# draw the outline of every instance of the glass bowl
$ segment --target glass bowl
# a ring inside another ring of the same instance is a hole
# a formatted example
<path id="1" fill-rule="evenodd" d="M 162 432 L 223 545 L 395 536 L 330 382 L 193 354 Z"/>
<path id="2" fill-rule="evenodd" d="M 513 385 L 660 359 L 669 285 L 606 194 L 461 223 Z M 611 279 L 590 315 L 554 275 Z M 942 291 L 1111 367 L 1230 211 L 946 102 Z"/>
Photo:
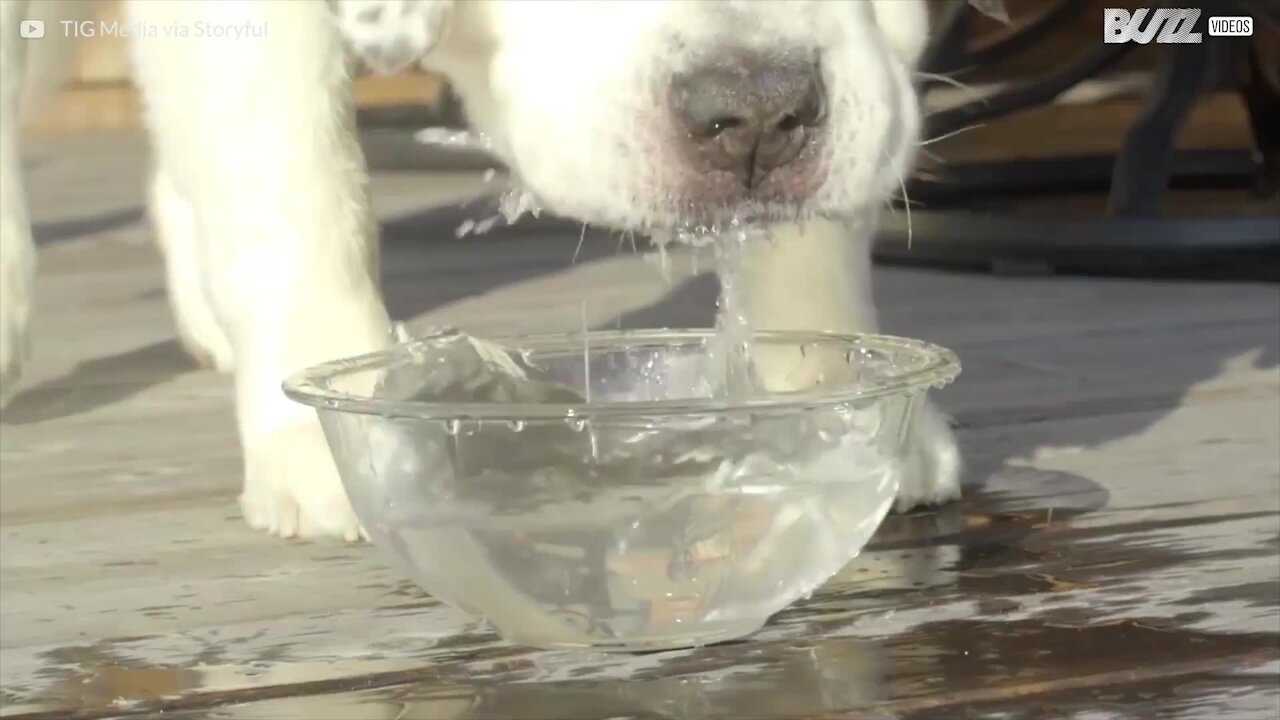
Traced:
<path id="1" fill-rule="evenodd" d="M 728 397 L 711 381 L 724 361 L 713 330 L 663 330 L 506 337 L 482 343 L 452 330 L 404 342 L 382 351 L 305 370 L 284 383 L 288 396 L 317 410 L 348 496 L 369 538 L 426 591 L 450 605 L 486 619 L 510 642 L 538 647 L 633 651 L 702 645 L 750 635 L 791 602 L 811 593 L 856 556 L 885 516 L 894 499 L 905 437 L 927 391 L 953 380 L 960 368 L 952 352 L 919 341 L 883 336 L 785 332 L 754 333 L 751 382 Z"/>

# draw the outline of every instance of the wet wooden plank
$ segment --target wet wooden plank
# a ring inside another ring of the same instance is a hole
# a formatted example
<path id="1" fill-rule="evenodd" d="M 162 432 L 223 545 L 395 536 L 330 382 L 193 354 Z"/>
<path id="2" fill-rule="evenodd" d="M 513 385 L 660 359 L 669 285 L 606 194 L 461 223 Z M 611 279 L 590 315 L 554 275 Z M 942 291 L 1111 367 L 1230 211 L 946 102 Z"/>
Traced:
<path id="1" fill-rule="evenodd" d="M 889 521 L 874 546 L 815 597 L 788 611 L 750 643 L 633 658 L 522 651 L 455 619 L 353 549 L 294 545 L 291 555 L 261 558 L 264 547 L 226 558 L 223 566 L 155 569 L 194 590 L 198 604 L 129 609 L 126 589 L 161 580 L 125 566 L 114 593 L 109 582 L 88 582 L 75 608 L 40 608 L 51 616 L 67 610 L 88 619 L 98 603 L 120 622 L 135 617 L 141 626 L 113 625 L 114 639 L 30 649 L 44 707 L 94 716 L 106 712 L 209 707 L 257 698 L 274 703 L 218 711 L 217 717 L 316 717 L 317 707 L 341 708 L 341 717 L 395 717 L 406 701 L 414 710 L 403 717 L 440 717 L 433 708 L 469 697 L 479 704 L 460 717 L 538 717 L 537 711 L 567 713 L 556 717 L 608 717 L 642 713 L 645 702 L 704 702 L 725 718 L 750 706 L 751 687 L 779 688 L 780 716 L 804 717 L 876 704 L 913 713 L 1060 695 L 1089 706 L 1090 693 L 1152 693 L 1143 683 L 1204 682 L 1216 689 L 1224 676 L 1276 657 L 1280 596 L 1268 590 L 1277 580 L 1277 462 L 1239 462 L 1280 433 L 1273 397 L 1227 405 L 1185 408 L 1153 422 L 1161 430 L 1118 442 L 1110 452 L 1138 460 L 1145 482 L 1133 481 L 1133 469 L 1090 453 L 1057 456 L 990 477 L 959 509 Z M 1207 427 L 1227 428 L 1226 418 L 1238 418 L 1254 428 L 1245 433 L 1219 431 L 1217 452 L 1205 454 L 1195 444 Z M 1278 676 L 1257 667 L 1230 686 L 1265 693 Z M 993 429 L 964 434 L 967 446 L 990 447 L 1003 442 Z M 349 698 L 297 696 L 382 685 Z M 1225 466 L 1233 470 L 1218 483 L 1168 481 L 1217 475 Z M 23 653 L 6 650 L 6 674 L 23 662 Z M 1125 418 L 1092 420 L 1123 427 Z M 777 684 L 776 672 L 798 677 Z"/>
<path id="2" fill-rule="evenodd" d="M 226 378 L 194 370 L 174 346 L 159 264 L 138 211 L 144 162 L 137 143 L 86 140 L 76 150 L 95 161 L 74 163 L 59 152 L 36 158 L 32 170 L 33 210 L 43 238 L 37 353 L 26 393 L 0 425 L 0 676 L 4 716 L 141 715 L 160 709 L 193 717 L 597 717 L 691 713 L 729 717 L 753 708 L 780 717 L 854 716 L 869 707 L 901 717 L 960 717 L 997 710 L 1033 717 L 1100 710 L 1118 701 L 1183 717 L 1254 717 L 1277 702 L 1274 658 L 1280 573 L 1280 294 L 1275 286 L 1007 278 L 882 268 L 878 290 L 889 330 L 955 346 L 967 363 L 963 381 L 941 395 L 957 417 L 977 488 L 959 508 L 890 521 L 871 548 L 824 591 L 788 612 L 752 643 L 641 657 L 604 658 L 513 649 L 419 593 L 389 570 L 370 548 L 275 541 L 243 528 L 234 505 L 239 470 Z M 374 188 L 385 218 L 401 221 L 388 247 L 387 292 L 401 316 L 423 324 L 450 322 L 484 332 L 577 327 L 580 299 L 591 298 L 594 325 L 659 304 L 644 318 L 705 325 L 713 285 L 671 288 L 643 260 L 616 252 L 616 239 L 597 238 L 577 265 L 569 264 L 578 238 L 552 232 L 457 241 L 414 213 L 483 187 L 474 175 L 378 177 Z"/>

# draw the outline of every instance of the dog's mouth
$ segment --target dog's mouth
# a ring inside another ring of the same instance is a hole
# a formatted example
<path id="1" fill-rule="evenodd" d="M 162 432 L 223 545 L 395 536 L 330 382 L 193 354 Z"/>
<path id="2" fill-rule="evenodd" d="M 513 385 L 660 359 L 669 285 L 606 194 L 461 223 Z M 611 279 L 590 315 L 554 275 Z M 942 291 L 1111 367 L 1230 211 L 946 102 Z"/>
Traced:
<path id="1" fill-rule="evenodd" d="M 818 220 L 837 220 L 845 216 L 839 213 L 823 212 L 802 204 L 758 202 L 746 202 L 715 205 L 690 205 L 657 212 L 638 218 L 621 218 L 605 212 L 578 211 L 564 212 L 513 181 L 509 187 L 498 194 L 472 217 L 462 221 L 454 233 L 459 237 L 484 234 L 495 228 L 543 218 L 558 218 L 608 232 L 623 234 L 636 233 L 649 236 L 667 238 L 680 244 L 699 245 L 706 239 L 742 230 L 788 224 L 799 225 Z"/>
<path id="2" fill-rule="evenodd" d="M 544 198 L 540 205 L 552 213 L 569 217 L 592 225 L 620 231 L 677 233 L 712 231 L 723 228 L 803 222 L 838 216 L 841 209 L 824 206 L 821 199 L 822 179 L 815 173 L 789 178 L 755 188 L 744 188 L 736 179 L 709 174 L 690 176 L 684 166 L 666 166 L 671 172 L 661 183 L 637 183 L 635 193 L 627 203 L 598 205 L 579 197 L 563 198 L 565 204 L 555 202 L 556 198 Z"/>
<path id="3" fill-rule="evenodd" d="M 726 206 L 718 208 L 705 208 L 661 221 L 647 223 L 643 230 L 650 233 L 670 235 L 679 238 L 714 236 L 747 228 L 756 228 L 787 224 L 803 224 L 809 221 L 830 218 L 829 214 L 817 212 L 801 205 L 759 203 Z"/>
<path id="4" fill-rule="evenodd" d="M 522 180 L 515 169 L 500 161 L 489 138 L 478 132 L 448 128 L 427 128 L 417 132 L 414 139 L 423 144 L 455 151 L 483 153 L 494 159 L 495 167 L 489 171 L 488 179 L 497 182 L 499 174 L 504 175 L 506 188 L 498 194 L 491 209 L 463 222 L 455 233 L 460 236 L 484 233 L 499 225 L 512 225 L 526 217 L 540 218 L 544 213 L 610 231 L 643 233 L 683 238 L 715 235 L 732 228 L 798 223 L 841 216 L 813 202 L 823 179 L 813 164 L 800 164 L 801 171 L 779 173 L 752 187 L 743 186 L 739 179 L 727 173 L 690 174 L 685 166 L 677 162 L 675 175 L 664 184 L 680 188 L 676 193 L 656 192 L 657 199 L 636 199 L 635 205 L 644 210 L 624 218 L 610 209 L 570 204 L 565 206 L 541 195 L 534 187 Z M 805 152 L 817 152 L 816 146 Z"/>

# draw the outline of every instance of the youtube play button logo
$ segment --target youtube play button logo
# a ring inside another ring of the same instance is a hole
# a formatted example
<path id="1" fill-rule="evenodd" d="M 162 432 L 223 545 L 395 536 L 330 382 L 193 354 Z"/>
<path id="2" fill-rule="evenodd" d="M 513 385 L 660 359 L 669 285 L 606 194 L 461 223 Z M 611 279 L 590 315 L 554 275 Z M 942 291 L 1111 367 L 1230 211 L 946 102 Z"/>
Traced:
<path id="1" fill-rule="evenodd" d="M 39 39 L 45 37 L 45 24 L 43 20 L 24 20 L 20 22 L 19 29 L 20 37 L 24 39 Z"/>

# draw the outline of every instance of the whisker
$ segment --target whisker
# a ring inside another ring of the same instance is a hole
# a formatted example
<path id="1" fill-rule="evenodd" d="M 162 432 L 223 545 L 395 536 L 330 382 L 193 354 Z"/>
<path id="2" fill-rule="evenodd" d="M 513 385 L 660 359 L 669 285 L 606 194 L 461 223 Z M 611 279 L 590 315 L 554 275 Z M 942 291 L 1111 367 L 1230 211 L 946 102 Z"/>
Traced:
<path id="1" fill-rule="evenodd" d="M 947 133 L 920 142 L 917 146 L 924 147 L 951 138 L 963 133 L 979 128 L 984 127 L 984 124 L 979 123 L 974 125 L 963 127 Z"/>
<path id="2" fill-rule="evenodd" d="M 972 86 L 947 75 L 927 72 L 916 72 L 917 77 L 928 80 L 932 80 L 944 83 L 977 97 L 981 94 Z"/>
<path id="3" fill-rule="evenodd" d="M 947 161 L 941 156 L 923 147 L 919 148 L 920 154 L 932 161 L 942 164 L 946 164 Z"/>
<path id="4" fill-rule="evenodd" d="M 581 228 L 580 237 L 571 260 L 571 265 L 575 265 L 578 259 L 581 250 L 584 244 L 587 227 L 587 223 L 582 223 Z"/>
<path id="5" fill-rule="evenodd" d="M 908 249 L 912 249 L 913 237 L 913 227 L 911 209 L 911 203 L 908 197 L 904 178 L 900 176 L 899 181 L 905 212 L 907 227 L 907 245 Z"/>
<path id="6" fill-rule="evenodd" d="M 894 195 L 885 201 L 891 209 L 896 211 L 895 203 L 898 203 L 905 207 L 911 205 L 923 207 L 924 203 L 917 201 L 898 195 Z"/>

